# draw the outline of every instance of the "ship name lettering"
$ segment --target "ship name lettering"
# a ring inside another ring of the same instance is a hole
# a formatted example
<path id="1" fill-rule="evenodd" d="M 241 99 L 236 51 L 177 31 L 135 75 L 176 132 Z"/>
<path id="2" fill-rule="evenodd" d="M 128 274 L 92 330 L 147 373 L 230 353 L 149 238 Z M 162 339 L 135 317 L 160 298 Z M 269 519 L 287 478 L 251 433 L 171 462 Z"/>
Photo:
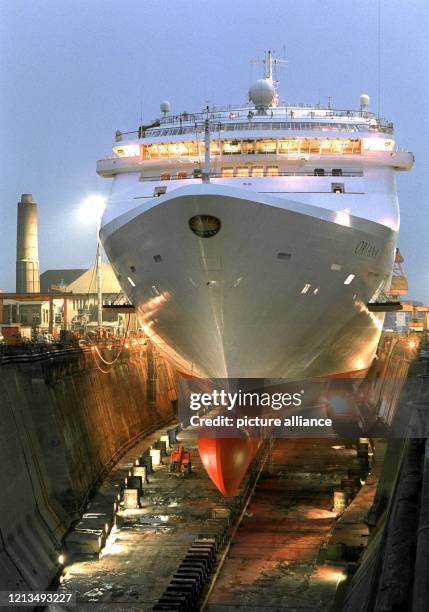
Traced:
<path id="1" fill-rule="evenodd" d="M 355 249 L 355 254 L 357 255 L 375 258 L 378 256 L 380 249 L 370 242 L 362 240 L 358 244 Z"/>

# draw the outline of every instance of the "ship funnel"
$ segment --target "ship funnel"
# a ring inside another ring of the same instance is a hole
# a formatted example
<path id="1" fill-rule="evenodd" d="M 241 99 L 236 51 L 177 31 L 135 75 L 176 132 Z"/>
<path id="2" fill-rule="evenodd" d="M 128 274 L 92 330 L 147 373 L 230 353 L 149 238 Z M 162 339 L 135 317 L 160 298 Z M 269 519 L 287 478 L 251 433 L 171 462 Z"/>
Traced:
<path id="1" fill-rule="evenodd" d="M 37 204 L 34 202 L 31 194 L 22 194 L 21 200 L 17 205 L 17 248 L 16 271 L 16 293 L 36 293 L 40 292 L 39 260 L 38 259 L 38 233 Z"/>

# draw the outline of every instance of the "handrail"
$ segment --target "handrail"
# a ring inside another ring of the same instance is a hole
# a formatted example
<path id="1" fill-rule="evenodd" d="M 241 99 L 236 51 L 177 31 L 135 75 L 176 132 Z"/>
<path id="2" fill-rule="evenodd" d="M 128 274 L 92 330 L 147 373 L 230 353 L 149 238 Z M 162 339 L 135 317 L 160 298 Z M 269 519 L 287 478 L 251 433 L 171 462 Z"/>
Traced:
<path id="1" fill-rule="evenodd" d="M 270 175 L 266 174 L 262 176 L 225 176 L 220 173 L 211 173 L 209 178 L 221 178 L 225 179 L 234 178 L 245 179 L 268 178 L 273 178 L 287 176 L 309 176 L 317 178 L 322 178 L 327 176 L 334 177 L 340 180 L 341 178 L 348 177 L 363 177 L 363 171 L 355 171 L 343 172 L 340 175 L 336 173 L 325 171 L 324 175 L 315 175 L 314 172 L 280 172 L 274 175 Z M 182 177 L 172 176 L 169 178 L 161 178 L 161 175 L 154 175 L 156 176 L 141 177 L 139 181 L 171 181 L 178 180 L 176 181 L 191 180 L 200 180 L 202 176 L 190 176 Z"/>
<path id="2" fill-rule="evenodd" d="M 0 348 L 0 366 L 12 363 L 26 363 L 55 358 L 73 354 L 80 354 L 89 350 L 85 347 L 78 347 L 74 346 L 57 348 L 44 345 L 29 343 L 28 345 L 14 346 L 2 345 Z"/>
<path id="3" fill-rule="evenodd" d="M 307 116 L 318 117 L 363 117 L 369 119 L 376 119 L 375 113 L 367 111 L 348 109 L 337 109 L 317 107 L 312 105 L 296 104 L 290 104 L 283 102 L 277 106 L 267 109 L 264 115 L 257 112 L 253 105 L 232 105 L 220 107 L 212 107 L 209 111 L 209 119 L 213 120 L 228 117 L 230 118 L 243 116 L 262 117 L 266 116 L 271 117 L 275 116 L 280 117 L 298 113 L 305 113 L 307 110 Z M 185 121 L 204 120 L 207 116 L 207 109 L 201 112 L 193 113 L 184 112 L 176 115 L 169 115 L 159 119 L 161 125 Z"/>
<path id="4" fill-rule="evenodd" d="M 325 130 L 339 132 L 379 132 L 393 134 L 393 124 L 378 122 L 372 124 L 368 123 L 344 123 L 331 121 L 335 118 L 330 116 L 331 122 L 326 122 L 314 121 L 312 116 L 311 118 L 298 118 L 294 121 L 275 121 L 270 119 L 270 121 L 260 121 L 230 122 L 222 124 L 212 122 L 210 130 L 212 133 L 233 131 L 244 131 L 263 130 L 270 131 L 274 130 L 297 131 L 318 131 Z M 128 131 L 126 132 L 116 131 L 115 142 L 121 142 L 124 136 L 129 136 L 133 139 L 141 139 L 165 136 L 171 136 L 185 134 L 202 134 L 204 130 L 203 126 L 194 124 L 183 125 L 179 123 L 173 127 L 165 128 L 163 124 L 159 128 L 153 129 Z"/>

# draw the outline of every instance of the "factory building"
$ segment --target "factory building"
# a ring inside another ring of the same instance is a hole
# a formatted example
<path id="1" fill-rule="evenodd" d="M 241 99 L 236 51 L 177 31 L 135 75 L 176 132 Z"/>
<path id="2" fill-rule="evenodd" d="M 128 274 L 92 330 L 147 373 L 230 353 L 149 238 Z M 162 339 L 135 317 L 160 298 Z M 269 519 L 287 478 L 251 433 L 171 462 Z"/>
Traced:
<path id="1" fill-rule="evenodd" d="M 68 317 L 70 330 L 84 331 L 88 328 L 95 327 L 97 323 L 98 309 L 96 283 L 96 268 L 94 266 L 86 270 L 47 270 L 41 276 L 41 290 L 48 293 L 63 292 L 74 294 L 68 301 Z M 103 302 L 111 303 L 121 291 L 119 284 L 110 265 L 110 264 L 102 262 L 101 267 Z M 116 327 L 121 326 L 122 318 L 116 314 L 103 312 L 103 324 L 109 327 Z M 63 309 L 61 305 L 55 311 L 56 320 L 63 319 Z"/>
<path id="2" fill-rule="evenodd" d="M 34 299 L 28 299 L 29 295 L 25 296 L 4 294 L 3 305 L 0 323 L 4 325 L 16 325 L 31 326 L 36 334 L 46 332 L 57 333 L 61 328 L 85 333 L 97 328 L 98 307 L 96 285 L 96 270 L 94 266 L 88 269 L 65 269 L 47 270 L 40 275 L 40 294 L 34 295 Z M 110 264 L 102 262 L 101 267 L 103 287 L 103 302 L 109 303 L 113 302 L 121 290 Z M 125 315 L 119 313 L 103 312 L 103 328 L 108 328 L 114 333 L 122 331 L 125 324 Z M 71 294 L 67 298 L 63 294 Z"/>

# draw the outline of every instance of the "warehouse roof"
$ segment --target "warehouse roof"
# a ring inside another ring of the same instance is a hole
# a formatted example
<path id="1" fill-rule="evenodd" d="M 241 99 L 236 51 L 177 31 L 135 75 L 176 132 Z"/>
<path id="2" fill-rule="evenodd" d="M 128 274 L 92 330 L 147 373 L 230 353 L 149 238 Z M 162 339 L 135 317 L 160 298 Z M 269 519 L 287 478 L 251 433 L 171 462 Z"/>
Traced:
<path id="1" fill-rule="evenodd" d="M 48 293 L 52 285 L 67 287 L 71 283 L 82 275 L 86 270 L 84 269 L 53 269 L 44 271 L 40 276 L 40 289 L 42 293 Z"/>

